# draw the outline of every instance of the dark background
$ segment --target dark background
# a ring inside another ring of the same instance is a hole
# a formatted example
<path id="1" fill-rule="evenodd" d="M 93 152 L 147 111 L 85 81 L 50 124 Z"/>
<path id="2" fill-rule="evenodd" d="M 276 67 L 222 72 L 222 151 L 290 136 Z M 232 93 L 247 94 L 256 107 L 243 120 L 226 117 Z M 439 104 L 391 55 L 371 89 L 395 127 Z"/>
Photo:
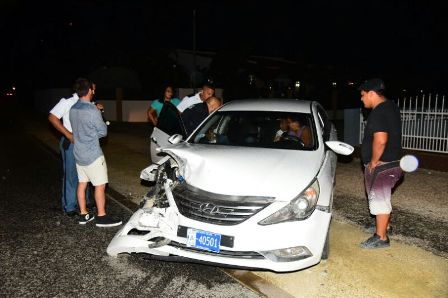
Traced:
<path id="1" fill-rule="evenodd" d="M 35 89 L 70 87 L 77 76 L 99 77 L 106 71 L 115 73 L 116 84 L 125 88 L 125 99 L 152 99 L 159 94 L 164 83 L 171 82 L 177 87 L 196 87 L 186 71 L 178 67 L 174 73 L 172 60 L 167 55 L 175 49 L 193 50 L 193 10 L 196 11 L 195 26 L 196 50 L 216 52 L 209 69 L 203 71 L 206 77 L 225 90 L 225 97 L 232 98 L 251 96 L 298 96 L 330 103 L 335 89 L 348 105 L 360 104 L 356 88 L 362 80 L 372 77 L 384 77 L 391 97 L 424 93 L 443 93 L 447 91 L 448 58 L 447 34 L 448 22 L 446 6 L 442 1 L 269 1 L 118 1 L 95 0 L 36 1 L 2 0 L 0 4 L 0 28 L 2 37 L 0 75 L 2 94 L 15 85 L 18 97 L 30 99 Z M 291 82 L 302 81 L 301 94 L 288 94 L 283 89 L 272 95 L 264 92 L 276 77 L 288 77 Z M 254 67 L 249 61 L 251 56 L 268 56 L 292 62 Z M 248 74 L 253 74 L 265 83 L 265 89 L 254 90 L 248 82 Z M 100 95 L 108 96 L 107 88 L 99 86 Z"/>

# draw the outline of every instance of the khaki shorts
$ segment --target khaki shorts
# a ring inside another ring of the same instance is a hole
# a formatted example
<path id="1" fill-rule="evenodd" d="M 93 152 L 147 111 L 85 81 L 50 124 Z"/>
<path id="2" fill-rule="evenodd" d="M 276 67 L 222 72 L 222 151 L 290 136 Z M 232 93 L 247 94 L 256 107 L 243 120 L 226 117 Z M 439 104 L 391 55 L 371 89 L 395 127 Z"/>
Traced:
<path id="1" fill-rule="evenodd" d="M 94 162 L 89 165 L 85 166 L 81 166 L 77 164 L 76 165 L 78 177 L 79 182 L 91 182 L 95 186 L 102 185 L 108 183 L 107 165 L 103 154 L 102 156 L 98 157 Z"/>

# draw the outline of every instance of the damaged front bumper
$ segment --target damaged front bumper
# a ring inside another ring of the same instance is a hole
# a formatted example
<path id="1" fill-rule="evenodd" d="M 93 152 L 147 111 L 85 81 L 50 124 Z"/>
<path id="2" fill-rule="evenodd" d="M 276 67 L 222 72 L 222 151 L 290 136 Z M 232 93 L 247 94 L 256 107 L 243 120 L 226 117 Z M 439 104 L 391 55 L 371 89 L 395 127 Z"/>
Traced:
<path id="1" fill-rule="evenodd" d="M 123 253 L 143 253 L 153 255 L 163 259 L 170 258 L 177 260 L 184 258 L 189 261 L 241 268 L 253 268 L 266 269 L 278 272 L 285 272 L 299 270 L 319 263 L 330 221 L 331 214 L 317 209 L 307 220 L 262 226 L 258 225 L 259 221 L 279 208 L 280 203 L 270 201 L 269 205 L 243 222 L 233 225 L 221 225 L 196 220 L 183 215 L 179 210 L 173 195 L 173 188 L 178 186 L 182 189 L 185 185 L 176 165 L 170 158 L 164 158 L 156 165 L 141 172 L 147 178 L 152 178 L 156 185 L 129 220 L 116 234 L 107 248 L 107 252 L 111 257 Z M 207 233 L 220 236 L 218 251 L 205 250 L 191 244 L 189 237 L 191 231 L 198 231 L 203 235 Z"/>

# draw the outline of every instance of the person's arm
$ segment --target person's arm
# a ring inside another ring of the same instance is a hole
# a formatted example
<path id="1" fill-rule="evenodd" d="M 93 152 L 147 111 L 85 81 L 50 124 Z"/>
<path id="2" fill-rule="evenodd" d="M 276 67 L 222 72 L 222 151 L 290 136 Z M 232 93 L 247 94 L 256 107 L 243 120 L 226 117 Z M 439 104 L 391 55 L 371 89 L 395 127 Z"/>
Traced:
<path id="1" fill-rule="evenodd" d="M 65 136 L 68 140 L 73 143 L 73 134 L 64 127 L 59 118 L 54 115 L 51 113 L 49 113 L 48 119 L 55 129 Z"/>
<path id="2" fill-rule="evenodd" d="M 103 105 L 99 103 L 95 103 L 95 105 L 99 111 L 100 110 L 102 113 L 104 109 L 104 106 Z"/>
<path id="3" fill-rule="evenodd" d="M 147 111 L 147 117 L 149 120 L 153 125 L 153 126 L 157 126 L 158 120 L 157 115 L 156 117 L 156 112 L 151 106 Z"/>
<path id="4" fill-rule="evenodd" d="M 305 126 L 302 132 L 301 138 L 305 146 L 305 147 L 309 147 L 311 144 L 311 131 L 309 127 L 307 126 Z"/>
<path id="5" fill-rule="evenodd" d="M 180 113 L 183 113 L 186 108 L 189 107 L 190 103 L 190 97 L 187 96 L 183 98 L 181 102 L 177 105 L 177 108 Z"/>
<path id="6" fill-rule="evenodd" d="M 284 132 L 283 130 L 279 129 L 276 133 L 274 137 L 274 140 L 272 141 L 277 142 L 279 141 L 281 137 Z"/>
<path id="7" fill-rule="evenodd" d="M 381 164 L 380 159 L 382 155 L 384 152 L 388 139 L 388 133 L 386 132 L 376 132 L 373 134 L 372 151 L 372 156 L 371 160 L 369 164 L 369 169 L 371 173 L 374 170 L 377 165 Z"/>
<path id="8" fill-rule="evenodd" d="M 101 138 L 107 136 L 107 126 L 105 122 L 104 122 L 102 118 L 101 113 L 98 109 L 95 108 L 95 110 L 91 110 L 92 112 L 92 120 L 93 124 L 96 129 L 98 137 Z"/>

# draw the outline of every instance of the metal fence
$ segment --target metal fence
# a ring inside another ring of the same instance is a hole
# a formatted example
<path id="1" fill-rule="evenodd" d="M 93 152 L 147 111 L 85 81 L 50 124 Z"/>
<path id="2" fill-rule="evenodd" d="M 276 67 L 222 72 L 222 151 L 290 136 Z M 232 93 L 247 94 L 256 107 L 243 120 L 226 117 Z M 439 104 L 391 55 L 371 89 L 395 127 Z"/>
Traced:
<path id="1" fill-rule="evenodd" d="M 432 94 L 399 99 L 398 104 L 400 111 L 402 123 L 402 147 L 406 149 L 442 153 L 448 153 L 448 107 L 445 106 L 445 96 L 431 95 Z M 366 123 L 361 115 L 360 120 L 360 144 L 362 140 L 364 129 Z"/>

